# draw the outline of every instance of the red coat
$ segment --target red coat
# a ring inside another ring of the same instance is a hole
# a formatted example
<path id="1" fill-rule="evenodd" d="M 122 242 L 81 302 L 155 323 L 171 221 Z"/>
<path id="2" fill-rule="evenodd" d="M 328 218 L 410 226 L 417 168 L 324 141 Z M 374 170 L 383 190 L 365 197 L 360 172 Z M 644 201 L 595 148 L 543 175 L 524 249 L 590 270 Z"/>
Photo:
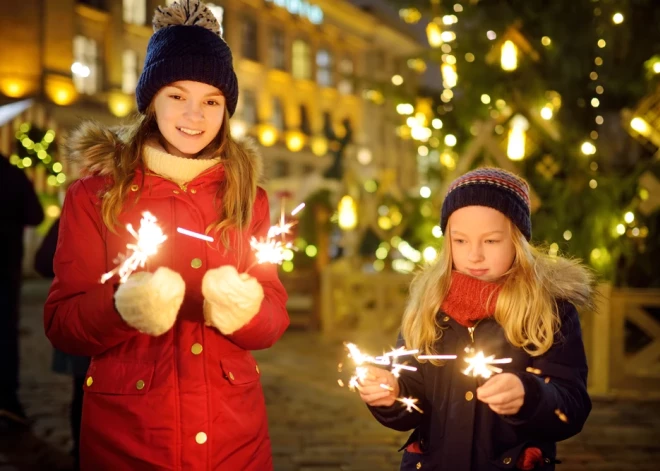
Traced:
<path id="1" fill-rule="evenodd" d="M 249 351 L 268 348 L 283 334 L 289 323 L 285 305 L 287 297 L 273 264 L 258 265 L 249 271 L 263 286 L 265 296 L 258 314 L 245 326 L 228 337 L 203 322 L 201 283 L 206 270 L 230 263 L 242 273 L 255 259 L 249 247 L 250 235 L 265 236 L 270 225 L 267 195 L 259 188 L 249 232 L 232 235 L 231 250 L 177 233 L 179 227 L 202 233 L 216 218 L 218 184 L 223 177 L 222 165 L 218 165 L 200 175 L 184 188 L 155 175 L 144 176 L 144 190 L 135 204 L 136 188 L 144 175 L 138 174 L 115 234 L 108 230 L 101 219 L 99 193 L 104 186 L 104 176 L 86 177 L 70 186 L 64 206 L 54 267 L 56 275 L 45 307 L 45 328 L 47 336 L 55 347 L 68 353 L 93 357 L 86 379 L 81 440 L 81 466 L 83 470 L 198 470 L 263 471 L 272 470 L 271 450 L 259 368 Z M 133 238 L 124 228 L 127 222 L 138 228 L 143 210 L 151 212 L 168 238 L 146 265 L 149 272 L 163 265 L 180 273 L 186 284 L 185 298 L 173 328 L 159 338 L 142 334 L 125 323 L 114 307 L 115 278 L 105 284 L 99 282 L 101 275 L 116 266 L 115 258 Z M 239 239 L 243 247 L 242 253 L 236 249 Z"/>

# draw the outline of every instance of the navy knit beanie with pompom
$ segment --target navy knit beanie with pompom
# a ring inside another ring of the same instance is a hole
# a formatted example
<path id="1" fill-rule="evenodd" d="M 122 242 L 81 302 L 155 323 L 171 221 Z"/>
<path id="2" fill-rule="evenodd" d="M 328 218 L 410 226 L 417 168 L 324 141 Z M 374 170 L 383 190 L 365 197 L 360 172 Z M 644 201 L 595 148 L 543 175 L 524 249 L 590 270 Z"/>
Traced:
<path id="1" fill-rule="evenodd" d="M 229 116 L 234 114 L 238 98 L 238 85 L 236 75 L 234 71 L 231 50 L 220 35 L 220 25 L 210 9 L 198 0 L 180 0 L 167 7 L 158 7 L 153 18 L 154 33 L 149 41 L 144 67 L 136 88 L 136 96 L 139 112 L 144 113 L 153 98 L 161 88 L 176 81 L 187 80 L 201 82 L 217 87 L 224 95 Z"/>

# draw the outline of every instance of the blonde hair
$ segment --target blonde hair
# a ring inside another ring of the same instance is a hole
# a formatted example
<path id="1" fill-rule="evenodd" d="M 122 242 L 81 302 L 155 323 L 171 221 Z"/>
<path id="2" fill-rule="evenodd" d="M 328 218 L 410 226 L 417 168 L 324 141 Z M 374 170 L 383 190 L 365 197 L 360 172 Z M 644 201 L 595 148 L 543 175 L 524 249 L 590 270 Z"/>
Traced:
<path id="1" fill-rule="evenodd" d="M 258 173 L 257 164 L 248 154 L 242 146 L 238 145 L 231 136 L 229 115 L 225 107 L 225 116 L 218 134 L 198 155 L 209 156 L 219 155 L 224 166 L 224 178 L 221 182 L 218 193 L 221 206 L 217 209 L 218 219 L 207 231 L 218 231 L 221 235 L 221 239 L 226 246 L 228 242 L 228 229 L 242 231 L 248 227 L 251 221 L 253 205 L 256 198 Z M 150 139 L 160 137 L 153 102 L 143 115 L 139 115 L 133 124 L 123 128 L 121 137 L 124 144 L 117 147 L 114 155 L 115 161 L 112 174 L 113 182 L 103 196 L 102 215 L 105 225 L 114 232 L 114 228 L 118 223 L 118 218 L 124 206 L 128 191 L 138 169 L 144 170 L 144 163 L 142 154 L 144 146 Z"/>
<path id="2" fill-rule="evenodd" d="M 515 257 L 512 266 L 502 277 L 502 287 L 495 306 L 494 318 L 502 327 L 509 344 L 523 349 L 532 356 L 538 356 L 548 351 L 553 344 L 560 327 L 557 300 L 565 299 L 580 307 L 591 307 L 591 295 L 594 278 L 592 273 L 577 260 L 551 255 L 531 245 L 516 226 L 510 222 L 510 232 L 515 249 Z M 451 243 L 447 238 L 437 261 L 421 270 L 415 277 L 410 287 L 410 298 L 402 319 L 401 333 L 408 348 L 418 349 L 425 354 L 439 353 L 434 350 L 435 343 L 442 338 L 443 330 L 437 322 L 437 313 L 449 291 L 452 269 Z"/>

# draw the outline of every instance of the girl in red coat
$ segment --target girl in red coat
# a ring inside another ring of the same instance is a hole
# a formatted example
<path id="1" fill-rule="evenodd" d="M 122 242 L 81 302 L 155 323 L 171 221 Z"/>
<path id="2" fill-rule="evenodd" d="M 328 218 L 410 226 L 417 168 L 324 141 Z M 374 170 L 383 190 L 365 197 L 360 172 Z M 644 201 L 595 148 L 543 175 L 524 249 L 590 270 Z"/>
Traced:
<path id="1" fill-rule="evenodd" d="M 577 262 L 550 255 L 530 245 L 531 231 L 529 188 L 526 182 L 515 175 L 500 169 L 484 168 L 469 172 L 452 183 L 442 206 L 441 227 L 445 236 L 444 249 L 437 262 L 420 272 L 412 284 L 410 301 L 403 317 L 399 344 L 428 355 L 456 355 L 457 359 L 449 361 L 414 359 L 410 362 L 419 369 L 415 372 L 403 371 L 398 379 L 386 370 L 371 368 L 360 389 L 361 396 L 377 419 L 386 426 L 402 431 L 415 430 L 404 448 L 401 470 L 495 471 L 503 469 L 552 470 L 556 461 L 556 442 L 574 435 L 580 431 L 591 409 L 591 402 L 586 390 L 587 366 L 576 305 L 590 305 L 592 276 Z M 511 363 L 499 365 L 504 371 L 483 380 L 464 374 L 466 355 L 481 352 L 485 355 L 511 359 Z M 395 400 L 400 397 L 415 397 L 422 412 L 408 412 Z"/>
<path id="2" fill-rule="evenodd" d="M 255 265 L 249 240 L 266 236 L 270 223 L 267 195 L 257 184 L 261 165 L 253 150 L 232 140 L 229 123 L 237 105 L 238 87 L 231 52 L 219 33 L 219 25 L 208 8 L 196 0 L 184 0 L 156 11 L 153 22 L 155 32 L 149 43 L 144 68 L 136 90 L 139 118 L 129 127 L 113 130 L 86 123 L 68 139 L 69 154 L 88 174 L 69 188 L 61 218 L 58 247 L 54 263 L 55 278 L 45 307 L 45 331 L 55 347 L 68 353 L 93 357 L 86 377 L 80 450 L 82 470 L 189 470 L 266 471 L 273 468 L 259 368 L 249 350 L 269 348 L 288 327 L 285 293 L 273 264 Z M 116 278 L 100 284 L 101 276 L 116 267 L 116 259 L 134 239 L 126 230 L 127 223 L 138 229 L 143 212 L 149 211 L 168 237 L 144 268 L 120 284 Z M 208 242 L 177 233 L 178 227 L 212 236 L 215 242 Z"/>

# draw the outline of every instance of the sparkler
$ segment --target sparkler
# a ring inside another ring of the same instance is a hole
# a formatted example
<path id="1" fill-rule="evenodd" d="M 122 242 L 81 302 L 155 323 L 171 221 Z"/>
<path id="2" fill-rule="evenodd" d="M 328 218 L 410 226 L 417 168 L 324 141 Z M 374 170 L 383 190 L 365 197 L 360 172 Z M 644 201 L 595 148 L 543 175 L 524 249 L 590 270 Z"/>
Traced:
<path id="1" fill-rule="evenodd" d="M 269 228 L 267 235 L 265 239 L 259 239 L 252 237 L 250 244 L 255 254 L 256 261 L 245 270 L 247 273 L 254 265 L 266 263 L 281 264 L 285 259 L 285 250 L 293 248 L 293 243 L 284 241 L 284 235 L 289 234 L 291 229 L 296 222 L 286 222 L 284 210 L 282 206 L 280 221 Z M 291 213 L 292 217 L 304 208 L 305 204 L 301 202 Z M 280 235 L 280 240 L 275 239 Z"/>
<path id="2" fill-rule="evenodd" d="M 214 240 L 213 238 L 207 235 L 195 232 L 179 227 L 177 227 L 177 232 L 181 233 L 181 234 L 196 238 L 210 242 L 213 242 Z"/>
<path id="3" fill-rule="evenodd" d="M 131 224 L 127 224 L 126 228 L 131 235 L 136 239 L 136 243 L 128 243 L 126 246 L 130 253 L 118 255 L 114 262 L 119 264 L 114 269 L 102 275 L 100 282 L 104 283 L 116 274 L 119 276 L 121 283 L 125 282 L 132 273 L 138 268 L 142 268 L 149 257 L 157 253 L 158 247 L 168 238 L 163 233 L 161 228 L 156 223 L 156 219 L 150 212 L 143 212 L 140 227 L 136 233 Z"/>
<path id="4" fill-rule="evenodd" d="M 487 356 L 481 351 L 474 353 L 474 350 L 469 348 L 465 350 L 473 354 L 463 359 L 468 363 L 468 367 L 463 372 L 464 374 L 487 379 L 491 377 L 493 373 L 500 373 L 504 370 L 498 367 L 492 365 L 499 364 L 511 363 L 512 359 L 508 358 L 496 359 L 494 355 Z"/>
<path id="5" fill-rule="evenodd" d="M 418 402 L 418 398 L 406 397 L 402 398 L 397 398 L 396 400 L 402 403 L 406 408 L 407 412 L 412 412 L 413 409 L 418 411 L 419 413 L 423 413 L 423 411 L 415 404 Z"/>
<path id="6" fill-rule="evenodd" d="M 394 376 L 398 378 L 401 370 L 412 371 L 417 371 L 416 367 L 395 362 L 398 357 L 417 354 L 419 350 L 406 350 L 404 346 L 393 350 L 380 356 L 375 357 L 364 353 L 353 343 L 344 343 L 349 352 L 348 356 L 352 358 L 356 365 L 355 373 L 350 379 L 349 384 L 349 388 L 352 392 L 359 387 L 361 382 L 368 376 L 368 369 L 364 364 L 370 364 L 380 366 L 391 366 L 391 371 Z M 419 400 L 411 397 L 409 398 L 397 398 L 395 399 L 405 405 L 408 412 L 416 410 L 420 413 L 424 413 L 416 404 Z M 386 384 L 380 383 L 379 387 L 391 392 L 395 389 Z M 338 371 L 341 371 L 342 364 L 338 364 Z M 338 384 L 343 387 L 343 382 L 339 379 Z"/>

